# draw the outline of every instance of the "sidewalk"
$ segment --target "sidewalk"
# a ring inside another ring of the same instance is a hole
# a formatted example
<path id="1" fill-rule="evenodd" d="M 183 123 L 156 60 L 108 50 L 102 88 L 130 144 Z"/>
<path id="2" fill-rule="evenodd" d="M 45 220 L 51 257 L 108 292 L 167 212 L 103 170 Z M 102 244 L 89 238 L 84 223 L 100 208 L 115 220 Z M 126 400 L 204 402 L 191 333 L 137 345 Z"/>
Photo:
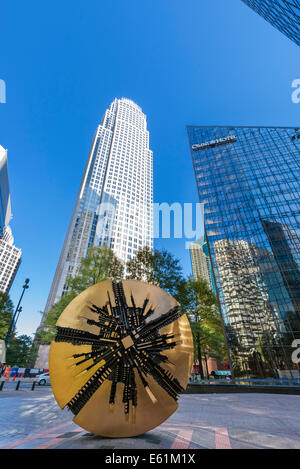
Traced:
<path id="1" fill-rule="evenodd" d="M 300 449 L 300 396 L 261 394 L 182 395 L 179 400 L 179 409 L 165 422 L 155 429 L 143 435 L 129 439 L 109 439 L 93 435 L 75 425 L 72 421 L 72 414 L 59 408 L 50 392 L 41 394 L 33 392 L 23 396 L 0 399 L 0 448 L 33 449 L 158 449 L 259 449 L 265 448 Z"/>
<path id="2" fill-rule="evenodd" d="M 228 433 L 226 428 L 211 427 L 204 427 L 193 425 L 167 424 L 163 424 L 156 429 L 143 435 L 129 439 L 108 439 L 96 436 L 85 431 L 80 428 L 72 422 L 67 422 L 51 428 L 43 432 L 34 434 L 10 444 L 2 447 L 0 449 L 59 449 L 138 449 L 168 448 L 173 449 L 203 449 L 208 447 L 218 449 L 231 449 Z M 201 443 L 205 440 L 207 446 L 204 447 Z"/>

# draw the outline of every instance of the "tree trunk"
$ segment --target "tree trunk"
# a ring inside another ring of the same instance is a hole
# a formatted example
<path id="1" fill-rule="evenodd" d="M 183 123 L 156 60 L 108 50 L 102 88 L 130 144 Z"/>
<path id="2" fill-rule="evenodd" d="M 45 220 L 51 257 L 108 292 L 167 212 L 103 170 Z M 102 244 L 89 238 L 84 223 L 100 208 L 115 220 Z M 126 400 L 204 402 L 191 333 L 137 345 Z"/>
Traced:
<path id="1" fill-rule="evenodd" d="M 200 344 L 200 334 L 198 331 L 197 336 L 197 350 L 199 365 L 199 370 L 201 379 L 204 380 L 204 375 L 202 363 L 201 342 Z"/>
<path id="2" fill-rule="evenodd" d="M 206 352 L 204 355 L 206 367 L 207 377 L 208 381 L 209 379 L 209 374 L 208 365 Z"/>

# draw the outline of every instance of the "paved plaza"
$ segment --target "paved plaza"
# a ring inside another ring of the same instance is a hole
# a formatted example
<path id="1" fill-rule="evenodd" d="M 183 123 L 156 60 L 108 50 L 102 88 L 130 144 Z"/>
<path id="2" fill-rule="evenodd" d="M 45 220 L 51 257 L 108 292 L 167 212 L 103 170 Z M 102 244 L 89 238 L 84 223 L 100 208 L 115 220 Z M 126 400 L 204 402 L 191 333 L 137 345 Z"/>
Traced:
<path id="1" fill-rule="evenodd" d="M 66 410 L 60 410 L 54 399 L 50 388 L 39 387 L 34 391 L 27 390 L 19 391 L 8 390 L 0 392 L 0 448 L 61 449 L 143 449 L 262 449 L 279 448 L 300 449 L 300 396 L 290 395 L 256 394 L 240 394 L 184 395 L 179 398 L 180 409 L 164 423 L 155 429 L 139 437 L 128 439 L 110 439 L 98 437 L 83 430 L 72 422 L 72 414 Z"/>

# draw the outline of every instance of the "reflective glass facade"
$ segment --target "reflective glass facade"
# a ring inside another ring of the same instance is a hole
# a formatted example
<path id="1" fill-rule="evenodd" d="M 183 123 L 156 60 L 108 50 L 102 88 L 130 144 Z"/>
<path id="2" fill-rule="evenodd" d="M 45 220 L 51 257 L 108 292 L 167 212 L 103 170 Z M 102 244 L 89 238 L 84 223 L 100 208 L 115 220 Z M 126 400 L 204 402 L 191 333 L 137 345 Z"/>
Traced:
<path id="1" fill-rule="evenodd" d="M 204 235 L 203 237 L 194 242 L 191 242 L 190 247 L 190 252 L 192 268 L 194 279 L 200 278 L 206 281 L 209 285 L 212 291 L 215 293 L 215 287 L 212 272 L 211 264 L 209 256 L 207 241 Z"/>
<path id="2" fill-rule="evenodd" d="M 262 16 L 266 20 L 292 40 L 297 44 L 300 45 L 300 0 L 241 0 L 247 5 Z"/>
<path id="3" fill-rule="evenodd" d="M 201 127 L 189 126 L 188 132 L 200 201 L 204 206 L 205 229 L 227 340 L 233 372 L 237 376 L 265 378 L 297 375 L 300 367 L 292 362 L 292 342 L 300 336 L 300 148 L 300 129 L 290 128 Z"/>

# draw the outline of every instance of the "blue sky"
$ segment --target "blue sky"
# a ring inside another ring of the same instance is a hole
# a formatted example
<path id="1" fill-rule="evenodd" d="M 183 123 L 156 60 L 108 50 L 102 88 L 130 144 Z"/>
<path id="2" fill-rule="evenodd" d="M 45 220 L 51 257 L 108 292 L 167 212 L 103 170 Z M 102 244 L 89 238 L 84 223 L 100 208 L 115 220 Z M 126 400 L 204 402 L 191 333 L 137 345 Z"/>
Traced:
<path id="1" fill-rule="evenodd" d="M 50 287 L 93 136 L 105 110 L 115 97 L 127 97 L 139 104 L 147 115 L 151 149 L 154 153 L 154 196 L 156 202 L 198 202 L 185 125 L 300 125 L 300 106 L 291 102 L 292 81 L 300 77 L 300 50 L 296 45 L 238 0 L 109 0 L 54 0 L 48 1 L 28 0 L 24 2 L 7 2 L 1 8 L 0 76 L 5 81 L 7 88 L 7 104 L 0 104 L 0 144 L 8 149 L 10 183 L 14 218 L 11 224 L 17 246 L 23 249 L 23 261 L 11 290 L 11 297 L 16 304 L 24 279 L 30 276 L 31 286 L 24 298 L 22 315 L 18 324 L 18 332 L 32 334 L 38 326 Z M 185 248 L 185 240 L 162 240 L 156 241 L 156 247 L 168 249 L 180 258 L 186 274 L 191 272 L 189 255 Z"/>

